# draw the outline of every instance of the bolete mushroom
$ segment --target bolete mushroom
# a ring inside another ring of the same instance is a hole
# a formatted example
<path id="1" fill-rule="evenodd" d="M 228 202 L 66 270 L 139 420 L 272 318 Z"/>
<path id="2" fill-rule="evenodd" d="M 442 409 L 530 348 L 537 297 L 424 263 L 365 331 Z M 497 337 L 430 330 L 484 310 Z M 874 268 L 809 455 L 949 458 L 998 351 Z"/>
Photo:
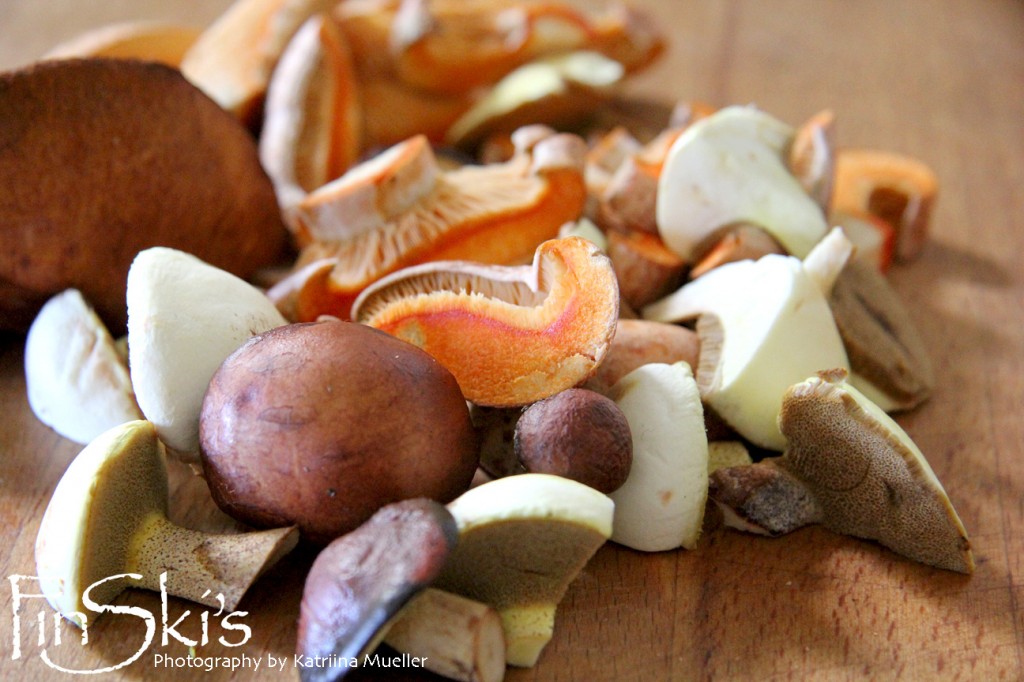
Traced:
<path id="1" fill-rule="evenodd" d="M 770 535 L 784 534 L 808 524 L 818 523 L 838 533 L 874 540 L 904 556 L 935 567 L 966 573 L 974 571 L 974 560 L 965 528 L 927 460 L 905 431 L 868 398 L 846 382 L 845 370 L 830 370 L 795 385 L 786 392 L 779 420 L 787 445 L 783 455 L 755 464 L 719 470 L 712 475 L 710 494 L 738 527 Z"/>
<path id="2" fill-rule="evenodd" d="M 69 289 L 48 301 L 42 308 L 29 330 L 25 343 L 25 371 L 27 400 L 35 416 L 62 436 L 84 444 L 115 425 L 142 418 L 133 390 L 126 360 L 119 352 L 110 333 L 77 289 Z"/>
<path id="3" fill-rule="evenodd" d="M 116 336 L 122 334 L 126 320 L 125 283 L 130 264 L 139 251 L 157 245 L 183 250 L 243 278 L 283 257 L 287 237 L 271 184 L 260 165 L 255 145 L 249 132 L 183 78 L 178 71 L 162 64 L 137 60 L 94 58 L 45 61 L 0 75 L 0 185 L 7 189 L 0 205 L 0 221 L 4 226 L 4 247 L 0 253 L 0 328 L 26 330 L 43 302 L 67 288 L 79 289 Z"/>
<path id="4" fill-rule="evenodd" d="M 458 544 L 434 586 L 489 604 L 499 611 L 505 632 L 508 664 L 527 668 L 534 665 L 552 636 L 556 609 L 569 585 L 611 533 L 614 505 L 610 498 L 587 486 L 563 477 L 533 473 L 501 478 L 472 488 L 447 506 L 460 527 Z"/>
<path id="5" fill-rule="evenodd" d="M 606 494 L 618 490 L 627 479 L 633 459 L 633 443 L 629 424 L 621 409 L 610 399 L 596 392 L 581 388 L 570 388 L 528 406 L 517 421 L 514 433 L 513 447 L 517 458 L 525 471 L 563 476 L 577 481 Z"/>
<path id="6" fill-rule="evenodd" d="M 825 295 L 852 250 L 839 229 L 821 242 L 802 262 L 793 256 L 767 255 L 756 261 L 738 261 L 717 267 L 667 297 L 644 308 L 643 317 L 670 323 L 698 317 L 697 332 L 700 338 L 700 358 L 696 374 L 703 399 L 736 431 L 757 446 L 781 451 L 786 446 L 776 422 L 783 395 L 790 385 L 820 370 L 834 367 L 849 368 L 847 356 Z"/>
<path id="7" fill-rule="evenodd" d="M 488 266 L 465 262 L 430 263 L 399 271 L 366 289 L 353 306 L 354 319 L 392 334 L 426 350 L 454 374 L 466 399 L 488 406 L 526 405 L 585 381 L 599 366 L 614 335 L 619 308 L 616 278 L 608 258 L 592 243 L 578 236 L 546 241 L 537 248 L 532 266 Z"/>
<path id="8" fill-rule="evenodd" d="M 347 319 L 356 296 L 371 283 L 402 268 L 433 260 L 468 260 L 501 264 L 520 263 L 528 259 L 540 243 L 556 236 L 561 225 L 578 218 L 583 210 L 585 191 L 582 174 L 583 141 L 575 135 L 547 133 L 539 140 L 532 129 L 524 132 L 518 154 L 508 163 L 441 171 L 426 139 L 418 137 L 397 145 L 311 194 L 300 211 L 305 228 L 316 241 L 303 249 L 298 262 L 299 269 L 317 260 L 332 259 L 335 264 L 326 278 L 317 277 L 307 283 L 280 285 L 302 301 L 299 305 L 283 304 L 314 316 L 330 314 Z M 280 301 L 275 290 L 270 295 Z"/>
<path id="9" fill-rule="evenodd" d="M 828 230 L 823 209 L 803 188 L 788 166 L 786 155 L 794 136 L 794 129 L 754 107 L 730 106 L 697 121 L 687 128 L 672 145 L 659 178 L 656 207 L 658 230 L 666 245 L 687 261 L 694 261 L 721 229 L 738 224 L 752 224 L 766 230 L 792 255 L 803 259 Z"/>
<path id="10" fill-rule="evenodd" d="M 129 363 L 132 380 L 141 409 L 147 419 L 155 424 L 161 438 L 174 454 L 185 461 L 198 461 L 199 416 L 204 394 L 211 377 L 224 359 L 253 335 L 287 323 L 271 301 L 259 290 L 242 280 L 181 251 L 160 247 L 154 247 L 138 253 L 129 270 L 127 288 Z"/>
<path id="11" fill-rule="evenodd" d="M 127 586 L 161 591 L 196 602 L 232 611 L 257 577 L 296 545 L 298 534 L 293 528 L 225 535 L 215 535 L 179 527 L 168 520 L 168 485 L 164 447 L 150 422 L 139 420 L 119 425 L 98 436 L 74 458 L 56 487 L 42 520 L 34 549 L 42 592 L 53 607 L 72 623 L 84 628 L 91 613 L 97 613 L 97 605 L 107 605 Z M 115 576 L 126 576 L 131 582 L 110 579 Z"/>
<path id="12" fill-rule="evenodd" d="M 632 435 L 633 463 L 624 485 L 611 494 L 615 507 L 612 541 L 637 550 L 652 552 L 694 547 L 700 535 L 707 493 L 708 446 L 703 409 L 697 385 L 689 365 L 679 362 L 671 365 L 660 363 L 645 364 L 626 375 L 612 387 L 611 394 L 628 421 Z"/>
<path id="13" fill-rule="evenodd" d="M 364 325 L 329 319 L 322 322 L 286 325 L 253 338 L 224 361 L 211 380 L 202 405 L 200 434 L 203 468 L 216 503 L 230 516 L 257 527 L 296 524 L 308 540 L 324 544 L 358 527 L 380 507 L 399 500 L 424 497 L 447 503 L 467 489 L 478 464 L 479 449 L 467 406 L 454 377 L 442 365 L 415 346 Z"/>
<path id="14" fill-rule="evenodd" d="M 501 680 L 505 666 L 504 640 L 499 617 L 488 607 L 456 595 L 427 589 L 445 566 L 460 534 L 454 519 L 444 506 L 426 499 L 412 499 L 384 506 L 357 529 L 333 541 L 318 555 L 306 579 L 300 611 L 296 649 L 301 662 L 300 677 L 305 682 L 340 680 L 361 664 L 361 659 L 384 641 L 406 654 L 416 656 L 427 669 L 467 682 Z"/>

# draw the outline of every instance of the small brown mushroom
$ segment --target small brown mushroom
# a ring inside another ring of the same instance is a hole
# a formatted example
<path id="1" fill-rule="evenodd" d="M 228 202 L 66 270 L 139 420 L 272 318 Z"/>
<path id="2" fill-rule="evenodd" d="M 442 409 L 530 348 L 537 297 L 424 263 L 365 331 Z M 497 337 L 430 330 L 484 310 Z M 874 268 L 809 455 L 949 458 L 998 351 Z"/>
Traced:
<path id="1" fill-rule="evenodd" d="M 687 264 L 665 246 L 657 235 L 640 231 L 622 232 L 610 229 L 607 234 L 607 253 L 614 266 L 623 300 L 633 309 L 639 309 L 675 291 L 684 282 Z"/>
<path id="2" fill-rule="evenodd" d="M 594 375 L 588 380 L 586 387 L 607 394 L 612 386 L 627 374 L 642 365 L 653 363 L 672 364 L 683 360 L 692 367 L 697 367 L 700 343 L 697 333 L 690 329 L 679 325 L 647 320 L 620 319 L 617 323 L 616 332 L 605 358 Z"/>
<path id="3" fill-rule="evenodd" d="M 721 469 L 712 474 L 710 495 L 737 527 L 772 535 L 782 534 L 811 523 L 819 523 L 836 532 L 876 541 L 902 555 L 931 566 L 966 573 L 973 573 L 974 561 L 967 534 L 946 493 L 922 453 L 903 430 L 877 406 L 846 382 L 846 372 L 833 370 L 789 388 L 778 421 L 788 444 L 783 455 L 751 465 Z"/>
<path id="4" fill-rule="evenodd" d="M 431 624 L 423 621 L 423 611 L 434 615 L 452 613 L 452 602 L 435 591 L 421 603 L 425 590 L 439 574 L 459 539 L 459 529 L 451 513 L 434 501 L 420 499 L 400 502 L 381 508 L 367 522 L 332 543 L 317 556 L 310 569 L 302 595 L 297 647 L 302 665 L 299 672 L 303 682 L 339 680 L 358 667 L 360 658 L 374 651 L 393 625 L 398 629 L 393 639 L 410 653 L 422 654 L 423 638 Z M 486 680 L 505 673 L 504 639 L 497 613 L 481 605 L 483 620 L 489 619 L 490 628 L 481 630 L 468 621 L 436 620 L 432 628 L 451 628 L 444 637 L 432 637 L 428 645 L 442 647 L 424 658 L 427 669 L 437 670 L 437 663 L 452 669 L 438 672 L 457 672 L 460 668 L 481 669 Z M 489 641 L 474 647 L 472 635 L 487 634 Z M 414 610 L 407 619 L 402 610 L 408 607 Z"/>
<path id="5" fill-rule="evenodd" d="M 165 450 L 150 422 L 139 420 L 119 425 L 101 434 L 77 455 L 58 484 L 42 519 L 34 551 L 43 593 L 54 608 L 79 627 L 85 627 L 90 612 L 82 598 L 88 590 L 93 603 L 107 604 L 128 586 L 160 591 L 203 604 L 233 610 L 255 579 L 295 546 L 299 535 L 293 528 L 227 535 L 214 535 L 177 526 L 167 519 L 168 487 Z M 131 582 L 109 579 L 120 574 L 130 574 Z"/>
<path id="6" fill-rule="evenodd" d="M 621 410 L 612 400 L 596 392 L 580 388 L 571 388 L 532 404 L 524 410 L 515 428 L 514 449 L 518 460 L 527 472 L 554 474 L 575 480 L 606 494 L 617 490 L 628 477 L 632 460 L 632 439 L 629 424 Z"/>
<path id="7" fill-rule="evenodd" d="M 476 469 L 479 449 L 466 404 L 454 378 L 442 365 L 416 347 L 368 327 L 335 319 L 321 322 L 285 326 L 256 337 L 225 360 L 212 379 L 202 406 L 200 433 L 203 466 L 215 501 L 227 514 L 256 526 L 297 524 L 307 539 L 323 544 L 357 527 L 382 506 L 405 499 L 424 497 L 448 502 L 467 489 Z"/>

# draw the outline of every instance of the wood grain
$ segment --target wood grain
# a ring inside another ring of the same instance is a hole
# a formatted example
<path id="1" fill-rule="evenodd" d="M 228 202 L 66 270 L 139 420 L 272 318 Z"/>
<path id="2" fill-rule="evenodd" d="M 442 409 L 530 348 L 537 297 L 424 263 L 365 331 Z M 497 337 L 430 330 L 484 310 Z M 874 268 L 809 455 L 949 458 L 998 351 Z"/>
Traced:
<path id="1" fill-rule="evenodd" d="M 940 378 L 934 399 L 899 420 L 927 455 L 970 531 L 979 570 L 970 578 L 912 564 L 874 545 L 810 528 L 773 541 L 710 526 L 697 550 L 647 556 L 610 545 L 602 549 L 571 588 L 559 612 L 555 637 L 534 669 L 509 671 L 509 680 L 735 680 L 758 679 L 995 680 L 1024 679 L 1024 465 L 1024 280 L 1019 262 L 1024 246 L 1024 4 L 1014 0 L 977 2 L 893 0 L 708 0 L 697 3 L 644 1 L 672 36 L 672 47 L 661 62 L 632 86 L 635 95 L 667 101 L 701 99 L 717 105 L 752 102 L 793 124 L 827 106 L 837 113 L 840 144 L 897 150 L 931 163 L 942 183 L 931 240 L 922 258 L 893 272 L 891 277 L 929 343 Z M 64 468 L 79 449 L 34 421 L 25 401 L 21 337 L 0 337 L 0 576 L 34 573 L 33 544 L 43 510 Z M 7 1 L 0 3 L 0 69 L 18 66 L 90 26 L 137 18 L 207 23 L 227 5 L 227 0 L 123 1 L 103 3 Z M 263 579 L 243 602 L 253 639 L 236 650 L 212 642 L 200 655 L 291 656 L 301 579 L 313 556 L 300 552 Z M 138 619 L 113 616 L 93 628 L 89 645 L 81 647 L 72 628 L 61 627 L 62 645 L 54 647 L 52 620 L 46 624 L 46 641 L 56 663 L 85 670 L 112 665 L 131 655 L 143 640 Z M 38 598 L 23 605 L 19 660 L 13 659 L 12 584 L 0 583 L 0 679 L 62 679 L 39 658 L 36 615 L 49 610 Z M 176 467 L 172 508 L 179 522 L 211 529 L 230 529 L 234 525 L 211 506 L 201 480 Z M 188 654 L 184 644 L 163 646 L 157 641 L 135 664 L 103 678 L 220 680 L 233 677 L 230 672 L 155 668 L 154 653 Z M 198 636 L 200 607 L 171 600 L 170 620 L 190 610 L 184 631 Z M 160 613 L 159 596 L 134 592 L 120 600 Z M 241 679 L 295 679 L 290 660 L 285 672 L 235 673 Z M 380 674 L 379 679 L 430 679 L 411 671 Z M 223 635 L 211 614 L 211 637 Z"/>

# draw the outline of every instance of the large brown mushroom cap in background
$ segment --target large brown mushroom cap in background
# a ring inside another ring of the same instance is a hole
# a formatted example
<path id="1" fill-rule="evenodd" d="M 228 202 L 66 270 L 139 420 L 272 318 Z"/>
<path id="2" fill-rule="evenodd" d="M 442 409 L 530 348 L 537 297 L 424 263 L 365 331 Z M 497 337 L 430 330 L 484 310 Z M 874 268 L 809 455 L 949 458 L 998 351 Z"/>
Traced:
<path id="1" fill-rule="evenodd" d="M 4 247 L 0 252 L 0 329 L 26 330 L 37 310 L 51 296 L 68 288 L 78 288 L 117 334 L 126 322 L 125 287 L 129 265 L 138 251 L 156 245 L 178 248 L 243 278 L 281 258 L 287 241 L 271 183 L 260 166 L 255 142 L 239 122 L 184 79 L 177 70 L 157 63 L 94 58 L 44 62 L 0 75 L 0 222 Z"/>
<path id="2" fill-rule="evenodd" d="M 420 496 L 447 503 L 467 489 L 477 466 L 480 451 L 467 406 L 453 376 L 429 355 L 410 344 L 363 325 L 331 320 L 280 327 L 256 337 L 229 357 L 213 377 L 204 400 L 199 428 L 203 466 L 215 501 L 230 516 L 257 527 L 297 524 L 307 540 L 323 544 L 359 526 L 383 505 Z"/>

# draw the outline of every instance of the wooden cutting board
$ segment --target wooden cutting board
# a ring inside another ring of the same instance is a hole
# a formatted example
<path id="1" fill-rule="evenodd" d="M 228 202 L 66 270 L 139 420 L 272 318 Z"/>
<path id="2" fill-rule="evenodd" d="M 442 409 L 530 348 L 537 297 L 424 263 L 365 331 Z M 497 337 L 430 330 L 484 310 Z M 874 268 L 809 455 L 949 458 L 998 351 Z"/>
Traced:
<path id="1" fill-rule="evenodd" d="M 926 454 L 969 530 L 979 568 L 970 578 L 902 560 L 876 545 L 809 528 L 780 539 L 755 538 L 722 528 L 712 520 L 697 550 L 647 555 L 607 545 L 572 586 L 559 611 L 555 637 L 534 669 L 509 671 L 509 680 L 1024 679 L 1024 463 L 1024 283 L 1019 262 L 1024 246 L 1024 7 L 1014 0 L 965 3 L 954 0 L 774 0 L 709 0 L 697 3 L 643 1 L 673 40 L 666 58 L 634 84 L 634 95 L 666 101 L 701 99 L 717 105 L 752 102 L 793 124 L 828 106 L 837 114 L 840 144 L 888 149 L 918 157 L 933 166 L 943 184 L 929 244 L 920 260 L 895 268 L 890 276 L 930 346 L 939 381 L 933 400 L 898 419 Z M 33 544 L 43 510 L 61 473 L 80 448 L 35 422 L 26 404 L 21 365 L 23 339 L 7 334 L 0 341 L 0 577 L 34 574 Z M 157 614 L 157 638 L 136 662 L 103 678 L 176 679 L 296 679 L 292 660 L 298 599 L 311 552 L 296 553 L 262 579 L 242 603 L 252 638 L 235 649 L 216 643 L 225 632 L 215 611 L 208 614 L 210 644 L 198 648 L 197 656 L 248 656 L 245 670 L 163 667 L 157 656 L 188 657 L 184 644 L 159 642 L 160 598 L 135 591 L 119 600 Z M 48 607 L 39 599 L 24 599 L 16 638 L 13 592 L 36 593 L 30 580 L 14 578 L 0 582 L 0 679 L 66 680 L 39 657 L 45 649 L 55 664 L 80 671 L 113 666 L 131 657 L 145 641 L 140 619 L 113 615 L 91 628 L 89 645 L 81 646 L 76 630 L 61 625 L 59 646 Z M 0 69 L 23 64 L 87 27 L 138 17 L 205 24 L 221 12 L 228 1 L 144 0 L 92 3 L 7 0 L 0 5 Z M 172 516 L 183 524 L 215 530 L 235 527 L 210 502 L 203 482 L 181 466 L 173 470 Z M 170 600 L 170 623 L 187 612 L 179 631 L 200 639 L 202 607 Z M 414 670 L 376 670 L 369 679 L 430 679 Z M 271 655 L 285 661 L 284 671 L 267 670 Z M 39 615 L 45 614 L 44 646 L 38 645 Z"/>

